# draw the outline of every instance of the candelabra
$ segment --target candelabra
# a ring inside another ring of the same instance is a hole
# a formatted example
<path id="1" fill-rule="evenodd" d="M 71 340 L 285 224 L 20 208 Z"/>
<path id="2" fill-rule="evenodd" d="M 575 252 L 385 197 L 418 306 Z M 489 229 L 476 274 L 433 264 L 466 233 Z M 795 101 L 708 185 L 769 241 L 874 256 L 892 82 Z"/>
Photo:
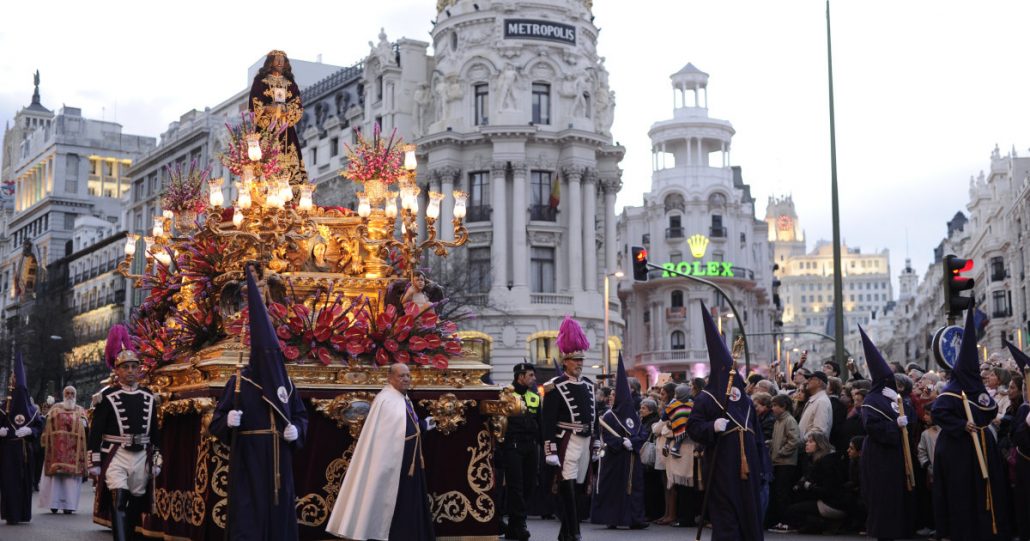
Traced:
<path id="1" fill-rule="evenodd" d="M 463 246 L 468 241 L 468 232 L 463 223 L 466 212 L 467 193 L 459 191 L 453 191 L 454 203 L 453 217 L 454 241 L 449 241 L 438 239 L 436 223 L 440 215 L 441 203 L 446 195 L 438 192 L 428 192 L 429 201 L 425 211 L 426 239 L 419 242 L 418 221 L 420 188 L 413 182 L 414 172 L 417 166 L 414 144 L 405 148 L 404 168 L 408 172 L 399 184 L 399 192 L 392 191 L 380 181 L 365 182 L 365 191 L 358 194 L 358 215 L 364 220 L 358 227 L 357 231 L 362 243 L 379 250 L 369 250 L 369 258 L 366 266 L 369 277 L 385 276 L 389 266 L 377 252 L 391 248 L 398 248 L 407 264 L 408 276 L 411 280 L 425 250 L 430 249 L 438 256 L 447 257 L 448 249 Z M 392 235 L 399 217 L 401 233 L 399 240 Z M 401 203 L 400 212 L 397 206 L 398 195 Z"/>

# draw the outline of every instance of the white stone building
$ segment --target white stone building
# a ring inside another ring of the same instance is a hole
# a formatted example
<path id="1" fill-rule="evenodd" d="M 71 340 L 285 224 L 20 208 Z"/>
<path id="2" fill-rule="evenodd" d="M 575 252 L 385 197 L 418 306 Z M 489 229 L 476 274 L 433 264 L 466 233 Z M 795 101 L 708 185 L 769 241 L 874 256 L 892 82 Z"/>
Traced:
<path id="1" fill-rule="evenodd" d="M 641 245 L 647 248 L 650 262 L 712 281 L 725 289 L 733 301 L 748 333 L 770 333 L 772 329 L 771 276 L 771 257 L 767 223 L 756 218 L 755 201 L 741 176 L 741 168 L 730 165 L 729 151 L 734 130 L 728 121 L 709 117 L 707 105 L 707 75 L 690 64 L 671 76 L 674 98 L 673 118 L 654 123 L 649 131 L 654 155 L 651 190 L 645 194 L 643 207 L 626 206 L 618 224 L 619 257 L 627 271 L 631 268 L 630 246 Z M 626 323 L 625 348 L 627 361 L 638 371 L 706 374 L 708 358 L 698 300 L 704 302 L 713 312 L 731 343 L 738 326 L 728 306 L 712 287 L 665 272 L 653 271 L 648 282 L 623 281 L 620 285 Z M 771 336 L 749 339 L 751 365 L 768 363 L 772 356 Z"/>

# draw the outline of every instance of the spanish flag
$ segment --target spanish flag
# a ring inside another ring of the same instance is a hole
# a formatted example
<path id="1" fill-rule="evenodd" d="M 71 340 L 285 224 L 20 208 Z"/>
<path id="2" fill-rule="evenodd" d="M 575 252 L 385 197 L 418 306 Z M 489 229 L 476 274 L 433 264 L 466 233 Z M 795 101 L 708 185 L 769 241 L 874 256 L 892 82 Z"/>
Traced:
<path id="1" fill-rule="evenodd" d="M 559 205 L 561 192 L 560 187 L 560 177 L 557 173 L 553 181 L 550 195 L 549 200 L 549 206 L 553 209 L 557 209 Z"/>

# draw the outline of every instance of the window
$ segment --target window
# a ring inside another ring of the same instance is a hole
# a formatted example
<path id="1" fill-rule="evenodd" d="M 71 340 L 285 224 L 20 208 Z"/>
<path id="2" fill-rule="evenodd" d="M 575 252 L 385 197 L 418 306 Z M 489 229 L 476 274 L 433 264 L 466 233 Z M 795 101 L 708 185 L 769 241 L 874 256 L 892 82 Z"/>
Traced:
<path id="1" fill-rule="evenodd" d="M 336 157 L 339 153 L 339 138 L 334 137 L 330 139 L 330 147 L 329 149 L 330 157 Z"/>
<path id="2" fill-rule="evenodd" d="M 74 229 L 76 214 L 66 213 L 64 215 L 64 230 L 70 231 Z"/>
<path id="3" fill-rule="evenodd" d="M 488 172 L 484 171 L 474 172 L 469 174 L 469 197 L 467 213 L 467 218 L 469 222 L 486 221 L 490 220 L 490 208 L 487 190 L 488 188 Z"/>
<path id="4" fill-rule="evenodd" d="M 666 232 L 666 238 L 672 239 L 673 238 L 680 238 L 684 237 L 684 232 L 681 224 L 682 222 L 682 216 L 678 215 L 673 215 L 668 217 L 668 228 Z"/>
<path id="5" fill-rule="evenodd" d="M 670 258 L 669 258 L 671 262 L 681 262 L 683 259 L 683 253 L 680 251 L 672 251 L 674 252 L 670 252 Z"/>
<path id="6" fill-rule="evenodd" d="M 490 248 L 469 248 L 468 255 L 469 286 L 472 293 L 484 293 L 488 292 L 491 286 L 491 266 Z"/>
<path id="7" fill-rule="evenodd" d="M 1010 296 L 1006 290 L 999 290 L 992 293 L 993 307 L 993 317 L 1007 317 L 1011 316 L 1011 309 Z"/>
<path id="8" fill-rule="evenodd" d="M 79 156 L 76 154 L 67 154 L 66 157 L 66 179 L 77 179 L 79 174 Z"/>
<path id="9" fill-rule="evenodd" d="M 317 146 L 313 146 L 311 149 L 311 163 L 313 166 L 318 164 L 318 159 Z"/>
<path id="10" fill-rule="evenodd" d="M 550 124 L 550 84 L 534 83 L 532 86 L 532 122 L 535 124 Z"/>
<path id="11" fill-rule="evenodd" d="M 114 176 L 113 169 L 113 162 L 111 161 L 105 161 L 104 164 L 104 175 L 108 177 L 110 177 Z"/>
<path id="12" fill-rule="evenodd" d="M 474 124 L 478 126 L 483 125 L 487 125 L 488 121 L 488 99 L 489 93 L 487 84 L 482 83 L 474 85 Z"/>
<path id="13" fill-rule="evenodd" d="M 681 331 L 674 331 L 671 335 L 670 341 L 672 350 L 685 350 L 685 334 Z"/>
<path id="14" fill-rule="evenodd" d="M 383 92 L 384 87 L 383 76 L 378 76 L 376 80 L 376 102 L 380 101 L 383 97 L 384 91 Z"/>
<path id="15" fill-rule="evenodd" d="M 142 201 L 144 192 L 143 181 L 138 181 L 134 183 L 134 201 Z"/>
<path id="16" fill-rule="evenodd" d="M 727 233 L 725 228 L 723 227 L 722 216 L 713 214 L 711 217 L 711 226 L 710 237 L 716 237 L 721 238 L 726 237 Z"/>
<path id="17" fill-rule="evenodd" d="M 546 247 L 532 247 L 531 258 L 531 282 L 532 292 L 539 293 L 555 293 L 555 252 L 554 248 Z"/>
<path id="18" fill-rule="evenodd" d="M 100 161 L 97 159 L 90 159 L 90 174 L 96 176 L 100 176 Z"/>
<path id="19" fill-rule="evenodd" d="M 78 184 L 77 180 L 69 179 L 65 181 L 65 192 L 71 194 L 78 194 L 78 187 L 77 189 Z"/>
<path id="20" fill-rule="evenodd" d="M 1006 275 L 1003 257 L 998 256 L 990 258 L 991 281 L 1000 281 L 1005 279 Z"/>
<path id="21" fill-rule="evenodd" d="M 537 366 L 554 366 L 559 354 L 556 343 L 556 337 L 552 336 L 548 337 L 540 337 L 533 339 L 530 343 L 531 358 Z"/>
<path id="22" fill-rule="evenodd" d="M 540 221 L 548 221 L 552 222 L 556 221 L 557 208 L 551 205 L 550 197 L 553 188 L 552 183 L 552 173 L 549 171 L 531 171 L 531 189 L 532 205 L 530 209 L 530 219 Z"/>
<path id="23" fill-rule="evenodd" d="M 672 308 L 683 308 L 683 292 L 679 290 L 676 290 L 671 293 L 671 304 Z"/>

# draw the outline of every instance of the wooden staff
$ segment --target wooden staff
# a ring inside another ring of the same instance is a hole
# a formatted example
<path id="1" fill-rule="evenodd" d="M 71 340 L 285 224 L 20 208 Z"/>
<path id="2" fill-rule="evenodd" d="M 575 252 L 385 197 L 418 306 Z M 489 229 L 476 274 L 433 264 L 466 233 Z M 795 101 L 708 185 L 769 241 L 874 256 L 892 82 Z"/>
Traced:
<path id="1" fill-rule="evenodd" d="M 971 433 L 975 451 L 977 456 L 981 472 L 982 478 L 986 480 L 989 479 L 989 475 L 983 450 L 980 440 L 976 433 Z M 967 397 L 965 391 L 962 391 L 961 393 L 965 413 L 968 423 L 973 423 L 975 426 Z"/>
<path id="2" fill-rule="evenodd" d="M 241 371 L 243 364 L 243 352 L 240 352 L 235 372 L 235 379 L 233 401 L 233 411 L 239 408 L 241 382 Z M 228 487 L 231 492 L 233 474 L 232 459 L 236 452 L 239 427 L 234 427 L 231 429 L 230 442 L 230 463 L 228 471 Z M 224 539 L 228 541 L 230 534 L 230 512 L 231 506 L 226 505 L 226 520 L 224 532 Z"/>
<path id="3" fill-rule="evenodd" d="M 902 447 L 905 467 L 906 481 L 906 489 L 910 492 L 914 490 L 915 482 L 909 435 L 907 425 L 901 427 Z M 897 402 L 899 409 L 899 415 L 905 415 L 905 411 L 902 397 L 898 395 Z"/>

